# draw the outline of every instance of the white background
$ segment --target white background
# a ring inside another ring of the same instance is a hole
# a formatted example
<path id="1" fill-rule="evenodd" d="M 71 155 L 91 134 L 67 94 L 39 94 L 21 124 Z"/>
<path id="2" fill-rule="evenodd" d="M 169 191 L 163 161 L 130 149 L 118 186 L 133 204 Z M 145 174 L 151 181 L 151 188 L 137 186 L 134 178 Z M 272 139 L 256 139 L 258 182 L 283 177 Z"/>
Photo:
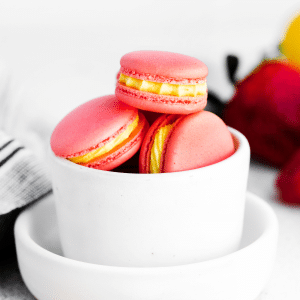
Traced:
<path id="1" fill-rule="evenodd" d="M 121 56 L 133 50 L 163 50 L 177 52 L 197 57 L 206 63 L 209 69 L 208 87 L 226 101 L 232 96 L 234 90 L 226 78 L 225 58 L 229 53 L 240 56 L 239 78 L 245 76 L 263 57 L 276 55 L 276 49 L 288 20 L 300 7 L 300 2 L 295 0 L 275 1 L 239 1 L 235 0 L 227 1 L 158 0 L 148 1 L 127 0 L 121 1 L 82 1 L 0 0 L 0 90 L 9 83 L 9 89 L 2 98 L 0 105 L 0 126 L 21 139 L 43 158 L 50 133 L 57 122 L 69 111 L 79 104 L 98 96 L 114 93 L 115 79 Z M 273 201 L 274 192 L 273 185 L 276 171 L 252 164 L 248 189 L 265 198 L 273 207 L 280 221 L 280 232 L 277 261 L 270 281 L 259 300 L 300 300 L 300 217 L 299 210 L 283 207 Z"/>

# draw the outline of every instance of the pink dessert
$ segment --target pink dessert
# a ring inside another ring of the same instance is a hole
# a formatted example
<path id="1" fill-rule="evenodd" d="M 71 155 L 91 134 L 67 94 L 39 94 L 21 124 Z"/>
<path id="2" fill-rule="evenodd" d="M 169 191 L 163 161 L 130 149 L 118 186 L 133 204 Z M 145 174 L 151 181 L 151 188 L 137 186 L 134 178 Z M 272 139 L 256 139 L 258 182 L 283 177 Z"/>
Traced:
<path id="1" fill-rule="evenodd" d="M 210 112 L 202 111 L 197 113 L 188 115 L 163 115 L 156 120 L 150 128 L 144 139 L 141 149 L 139 167 L 141 173 L 159 173 L 174 172 L 195 169 L 217 163 L 227 158 L 233 154 L 235 150 L 233 139 L 225 123 L 217 116 Z"/>
<path id="2" fill-rule="evenodd" d="M 81 165 L 97 169 L 106 170 L 111 170 L 120 165 L 134 155 L 140 147 L 144 136 L 148 128 L 148 123 L 143 115 L 137 109 L 126 104 L 120 101 L 114 95 L 110 95 L 94 99 L 83 104 L 72 111 L 57 125 L 52 134 L 50 142 L 52 150 L 56 156 L 68 159 L 73 162 Z"/>
<path id="3" fill-rule="evenodd" d="M 206 77 L 208 73 L 208 69 L 204 63 L 197 59 L 186 55 L 169 52 L 157 51 L 137 51 L 126 54 L 122 57 L 120 62 L 121 66 L 117 79 L 117 84 L 115 94 L 122 101 L 130 105 L 141 109 L 160 113 L 179 114 L 188 114 L 200 111 L 206 106 L 207 100 L 207 92 Z"/>

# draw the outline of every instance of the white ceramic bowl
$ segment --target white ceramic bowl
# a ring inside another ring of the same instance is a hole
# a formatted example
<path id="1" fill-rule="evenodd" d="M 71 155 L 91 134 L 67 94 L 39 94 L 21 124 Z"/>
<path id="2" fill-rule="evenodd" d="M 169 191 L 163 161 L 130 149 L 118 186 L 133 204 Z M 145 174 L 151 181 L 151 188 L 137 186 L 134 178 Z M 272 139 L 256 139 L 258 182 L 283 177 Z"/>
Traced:
<path id="1" fill-rule="evenodd" d="M 248 193 L 246 201 L 245 218 L 242 243 L 240 249 L 234 253 L 213 260 L 191 264 L 177 266 L 144 268 L 105 266 L 81 262 L 63 257 L 58 236 L 58 230 L 53 195 L 45 200 L 32 205 L 19 216 L 15 225 L 15 234 L 19 266 L 23 278 L 28 288 L 38 300 L 102 300 L 197 300 L 201 299 L 210 300 L 254 300 L 263 289 L 270 275 L 275 257 L 277 243 L 278 225 L 277 218 L 269 205 L 255 195 Z"/>
<path id="2" fill-rule="evenodd" d="M 103 171 L 85 167 L 56 156 L 50 150 L 49 157 L 49 166 L 52 172 L 52 181 L 55 200 L 60 239 L 64 256 L 75 260 L 102 265 L 130 267 L 155 267 L 183 265 L 212 259 L 232 253 L 238 249 L 241 240 L 250 156 L 250 148 L 247 139 L 235 129 L 230 128 L 237 151 L 229 157 L 217 163 L 201 168 L 179 172 L 152 174 L 133 174 Z"/>

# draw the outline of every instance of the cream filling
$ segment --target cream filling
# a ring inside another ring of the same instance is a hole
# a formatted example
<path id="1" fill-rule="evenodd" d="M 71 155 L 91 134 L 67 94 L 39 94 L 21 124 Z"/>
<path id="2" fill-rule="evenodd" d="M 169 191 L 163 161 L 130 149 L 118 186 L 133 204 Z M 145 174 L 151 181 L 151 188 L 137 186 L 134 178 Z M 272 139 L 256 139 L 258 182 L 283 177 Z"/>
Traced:
<path id="1" fill-rule="evenodd" d="M 103 146 L 94 150 L 93 150 L 88 153 L 84 155 L 70 158 L 67 158 L 71 161 L 75 163 L 86 163 L 107 153 L 119 145 L 129 137 L 130 135 L 138 125 L 139 121 L 139 116 L 137 116 L 135 120 L 127 127 L 125 131 L 124 131 L 120 134 L 114 139 Z"/>
<path id="2" fill-rule="evenodd" d="M 188 97 L 186 96 L 192 97 L 204 95 L 207 93 L 207 86 L 205 80 L 203 83 L 191 85 L 184 85 L 176 84 L 162 83 L 154 82 L 138 79 L 125 75 L 121 73 L 120 75 L 119 82 L 124 85 L 138 90 L 158 94 L 165 95 L 169 95 L 183 97 Z"/>
<path id="3" fill-rule="evenodd" d="M 150 154 L 150 173 L 160 173 L 161 171 L 161 166 L 160 166 L 162 155 L 164 144 L 167 137 L 170 131 L 174 126 L 172 123 L 161 128 L 156 132 Z"/>

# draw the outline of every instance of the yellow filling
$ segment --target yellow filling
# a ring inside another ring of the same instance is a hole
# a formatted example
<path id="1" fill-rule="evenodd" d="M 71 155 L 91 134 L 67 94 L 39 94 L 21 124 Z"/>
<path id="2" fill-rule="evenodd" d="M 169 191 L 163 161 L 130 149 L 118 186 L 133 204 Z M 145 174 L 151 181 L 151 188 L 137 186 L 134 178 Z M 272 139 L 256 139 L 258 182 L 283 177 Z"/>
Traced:
<path id="1" fill-rule="evenodd" d="M 160 165 L 163 148 L 165 140 L 167 137 L 170 131 L 173 127 L 173 124 L 169 124 L 159 129 L 155 135 L 153 144 L 151 149 L 150 158 L 150 173 L 160 173 L 161 169 Z"/>
<path id="2" fill-rule="evenodd" d="M 139 120 L 139 116 L 137 116 L 135 120 L 127 127 L 125 131 L 124 131 L 113 140 L 103 146 L 92 151 L 84 155 L 75 157 L 69 158 L 69 160 L 75 163 L 86 163 L 90 161 L 107 153 L 127 139 L 134 130 L 138 125 Z"/>
<path id="3" fill-rule="evenodd" d="M 149 92 L 157 94 L 165 95 L 169 95 L 183 97 L 188 96 L 193 97 L 203 95 L 205 95 L 207 91 L 207 86 L 205 82 L 199 84 L 189 85 L 172 84 L 166 83 L 162 83 L 147 81 L 130 77 L 121 73 L 120 75 L 119 82 L 129 87 L 142 91 Z"/>

